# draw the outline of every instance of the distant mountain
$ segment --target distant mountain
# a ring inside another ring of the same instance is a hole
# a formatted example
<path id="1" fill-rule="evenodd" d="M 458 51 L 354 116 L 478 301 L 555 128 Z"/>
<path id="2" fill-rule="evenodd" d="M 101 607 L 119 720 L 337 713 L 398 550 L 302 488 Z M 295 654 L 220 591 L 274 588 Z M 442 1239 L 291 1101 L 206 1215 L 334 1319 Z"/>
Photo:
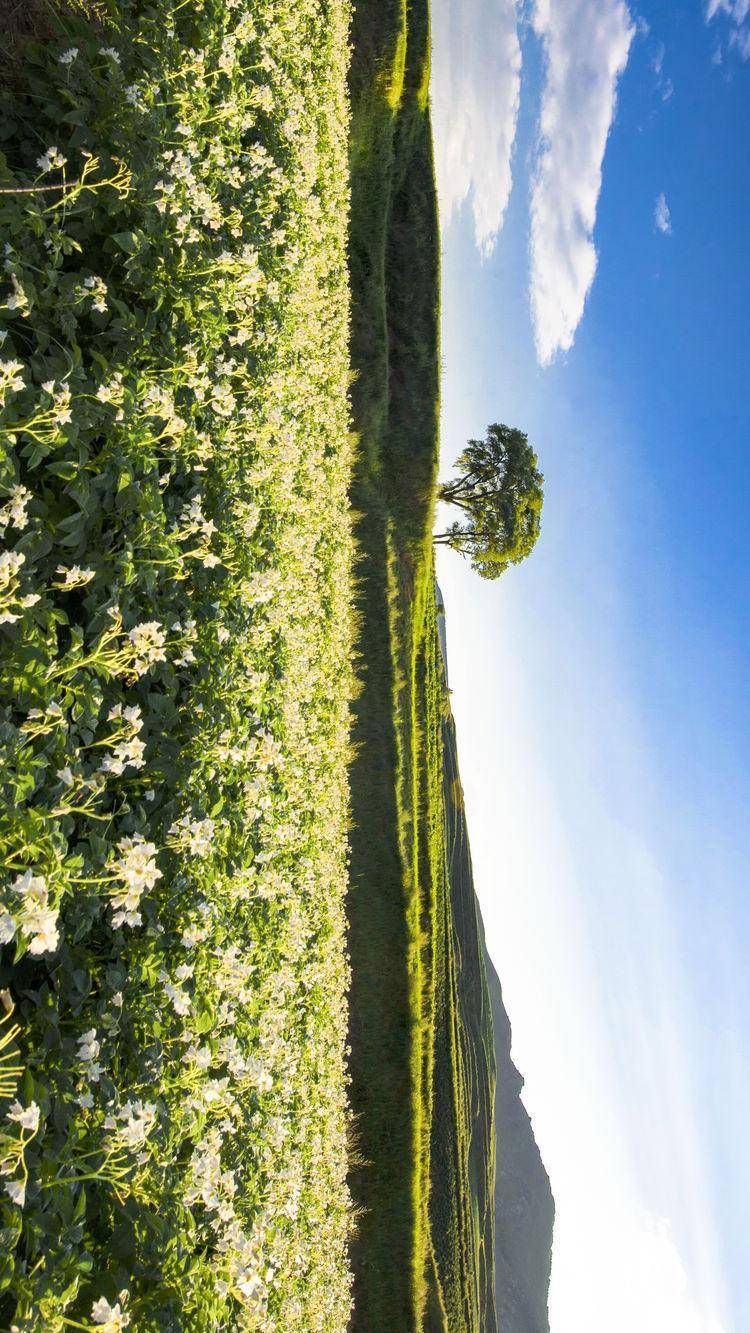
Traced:
<path id="1" fill-rule="evenodd" d="M 485 948 L 485 966 L 491 1003 L 497 1073 L 495 1108 L 496 1147 L 495 1222 L 495 1285 L 498 1333 L 549 1333 L 548 1301 L 553 1228 L 555 1208 L 549 1180 L 536 1143 L 530 1119 L 521 1099 L 523 1078 L 511 1060 L 511 1027 L 503 1001 L 501 984 Z"/>

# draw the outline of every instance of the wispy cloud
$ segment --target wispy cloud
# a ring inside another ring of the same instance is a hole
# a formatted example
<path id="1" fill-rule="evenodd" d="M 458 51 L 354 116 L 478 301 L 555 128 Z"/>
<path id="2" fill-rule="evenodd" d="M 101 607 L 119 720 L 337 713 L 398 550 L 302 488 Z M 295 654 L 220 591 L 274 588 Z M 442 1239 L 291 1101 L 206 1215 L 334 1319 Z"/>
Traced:
<path id="1" fill-rule="evenodd" d="M 546 80 L 542 98 L 539 158 L 531 188 L 531 302 L 538 358 L 543 365 L 572 345 L 596 271 L 597 255 L 593 237 L 602 179 L 603 156 L 615 109 L 617 82 L 626 65 L 635 28 L 625 0 L 534 0 L 532 15 L 534 29 L 544 42 L 547 62 Z"/>
<path id="2" fill-rule="evenodd" d="M 706 22 L 710 23 L 716 17 L 724 16 L 734 25 L 729 34 L 727 45 L 729 49 L 735 49 L 743 61 L 750 61 L 750 23 L 745 22 L 750 14 L 750 0 L 708 0 L 706 8 Z M 714 52 L 714 64 L 721 64 L 721 57 L 717 60 Z"/>
<path id="3" fill-rule="evenodd" d="M 654 215 L 654 223 L 657 230 L 663 234 L 668 235 L 672 233 L 671 217 L 669 207 L 664 193 L 662 191 L 659 195 L 656 201 Z"/>
<path id="4" fill-rule="evenodd" d="M 520 98 L 521 56 L 514 0 L 442 0 L 433 9 L 433 79 L 441 91 L 433 106 L 439 192 L 443 225 L 447 225 L 464 204 L 469 201 L 473 214 L 476 244 L 484 258 L 491 254 L 502 226 L 512 186 L 512 162 Z"/>
<path id="5" fill-rule="evenodd" d="M 750 0 L 708 0 L 706 11 L 706 19 L 710 22 L 718 13 L 723 13 L 729 16 L 737 23 L 743 23 L 750 13 Z"/>

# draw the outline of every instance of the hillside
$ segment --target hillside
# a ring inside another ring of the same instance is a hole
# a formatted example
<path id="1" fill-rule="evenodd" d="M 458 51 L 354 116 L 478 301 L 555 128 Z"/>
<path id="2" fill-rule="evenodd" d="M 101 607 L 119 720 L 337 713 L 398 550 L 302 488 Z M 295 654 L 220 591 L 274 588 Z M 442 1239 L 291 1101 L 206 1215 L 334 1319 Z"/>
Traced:
<path id="1" fill-rule="evenodd" d="M 489 999 L 441 648 L 432 536 L 439 439 L 439 237 L 429 107 L 429 17 L 427 0 L 360 0 L 355 9 L 352 72 L 352 214 L 351 233 L 353 409 L 359 440 L 353 488 L 359 556 L 357 590 L 359 695 L 355 703 L 349 932 L 352 973 L 350 1032 L 354 1132 L 350 1180 L 358 1222 L 352 1255 L 355 1333 L 494 1333 L 494 1053 Z"/>
<path id="2" fill-rule="evenodd" d="M 436 1281 L 446 1317 L 426 1321 L 428 1330 L 476 1330 L 480 1333 L 496 1333 L 494 1288 L 495 1062 L 491 1011 L 484 968 L 484 951 L 473 879 L 457 754 L 456 733 L 446 690 L 442 731 L 445 835 L 448 873 L 447 891 L 436 936 L 437 969 L 430 1213 Z"/>
<path id="3" fill-rule="evenodd" d="M 483 1060 L 474 1049 L 476 1033 L 460 1013 L 470 974 L 461 968 L 451 898 L 446 818 L 446 696 L 438 629 L 432 533 L 438 447 L 439 381 L 439 272 L 438 227 L 429 106 L 429 18 L 426 0 L 411 4 L 360 1 L 355 10 L 352 74 L 352 225 L 351 230 L 353 410 L 359 438 L 353 492 L 359 553 L 357 598 L 360 693 L 355 705 L 349 914 L 352 973 L 350 1030 L 354 1143 L 351 1178 L 358 1232 L 352 1252 L 355 1306 L 353 1328 L 364 1333 L 407 1333 L 423 1329 L 483 1333 L 492 1303 L 491 1195 L 492 1180 L 489 1006 L 484 1002 Z M 478 1107 L 484 1119 L 483 1137 L 471 1128 Z"/>

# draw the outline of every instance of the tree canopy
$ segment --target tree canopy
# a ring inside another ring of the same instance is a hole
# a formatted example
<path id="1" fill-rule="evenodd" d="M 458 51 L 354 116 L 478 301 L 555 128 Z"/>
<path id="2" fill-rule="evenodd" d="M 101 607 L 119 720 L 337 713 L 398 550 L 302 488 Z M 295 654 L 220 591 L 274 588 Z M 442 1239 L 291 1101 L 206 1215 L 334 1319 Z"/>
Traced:
<path id="1" fill-rule="evenodd" d="M 456 463 L 457 476 L 438 487 L 438 498 L 462 510 L 462 518 L 434 537 L 436 543 L 446 545 L 471 559 L 472 565 L 483 578 L 498 578 L 510 565 L 520 563 L 533 549 L 540 530 L 544 479 L 538 468 L 538 460 L 524 433 L 518 429 L 495 423 L 488 427 L 484 440 L 469 440 Z"/>

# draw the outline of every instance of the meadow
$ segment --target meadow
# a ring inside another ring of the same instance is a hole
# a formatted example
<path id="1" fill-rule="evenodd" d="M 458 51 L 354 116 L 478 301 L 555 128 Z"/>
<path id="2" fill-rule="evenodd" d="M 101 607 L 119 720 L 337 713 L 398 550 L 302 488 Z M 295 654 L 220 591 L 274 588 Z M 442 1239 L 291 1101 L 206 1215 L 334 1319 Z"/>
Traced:
<path id="1" fill-rule="evenodd" d="M 355 704 L 350 919 L 352 1088 L 355 1151 L 351 1182 L 358 1214 L 353 1259 L 355 1305 L 353 1327 L 358 1332 L 488 1333 L 494 1326 L 494 1259 L 492 1242 L 494 1061 L 487 994 L 472 884 L 462 872 L 465 831 L 453 802 L 458 789 L 448 701 L 439 644 L 432 537 L 439 441 L 439 233 L 429 105 L 429 10 L 426 0 L 356 6 L 352 73 L 352 212 L 351 235 L 353 410 L 359 440 L 353 489 L 358 546 L 358 671 L 362 688 Z"/>
<path id="2" fill-rule="evenodd" d="M 349 1318 L 351 1213 L 347 1182 L 345 889 L 352 644 L 347 234 L 348 8 L 345 0 L 205 0 L 119 0 L 82 14 L 43 7 L 22 52 L 21 77 L 4 79 L 0 180 L 3 269 L 0 303 L 0 736 L 3 776 L 0 901 L 2 1049 L 0 1326 L 37 1333 L 77 1329 L 343 1331 Z"/>

